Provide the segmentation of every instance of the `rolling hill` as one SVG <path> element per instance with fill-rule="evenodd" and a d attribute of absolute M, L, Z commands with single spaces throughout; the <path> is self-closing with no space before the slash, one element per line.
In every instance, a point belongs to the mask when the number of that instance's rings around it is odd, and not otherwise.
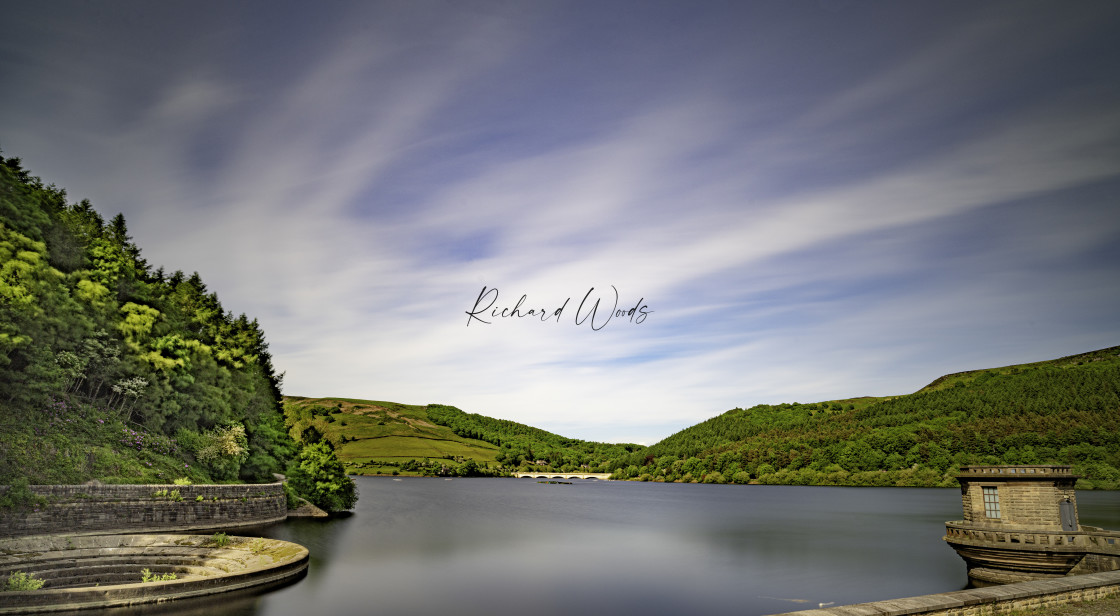
<path fill-rule="evenodd" d="M 1082 477 L 1079 488 L 1120 489 L 1120 347 L 1112 347 L 1065 358 L 945 375 L 913 394 L 884 397 L 860 397 L 804 404 L 794 403 L 733 409 L 677 433 L 651 446 L 599 443 L 570 439 L 519 423 L 473 414 L 440 404 L 422 406 L 354 399 L 285 397 L 285 413 L 293 437 L 312 426 L 333 442 L 349 472 L 361 474 L 465 474 L 499 474 L 518 469 L 611 472 L 619 479 L 682 482 L 900 486 L 955 486 L 956 469 L 965 464 L 1071 464 Z"/>
<path fill-rule="evenodd" d="M 1071 464 L 1081 476 L 1079 488 L 1120 488 L 1120 350 L 1118 346 L 1053 360 L 945 375 L 915 393 L 884 398 L 862 398 L 806 404 L 759 405 L 748 409 L 734 409 L 672 435 L 644 451 L 631 455 L 615 473 L 621 478 L 672 481 L 841 485 L 953 486 L 956 469 L 965 464 Z"/>
<path fill-rule="evenodd" d="M 310 427 L 314 427 L 335 445 L 337 456 L 351 474 L 421 474 L 419 470 L 410 467 L 403 471 L 401 467 L 413 461 L 430 461 L 445 467 L 456 466 L 470 459 L 482 468 L 497 467 L 498 446 L 480 440 L 458 436 L 449 427 L 437 425 L 430 420 L 425 406 L 409 405 L 392 402 L 339 398 L 309 398 L 288 395 L 284 399 L 285 415 L 292 434 L 296 437 Z"/>
<path fill-rule="evenodd" d="M 609 463 L 642 448 L 638 445 L 617 445 L 569 439 L 525 424 L 466 413 L 454 407 L 437 404 L 423 406 L 381 401 L 340 398 L 311 398 L 288 396 L 284 403 L 286 421 L 292 436 L 298 439 L 310 427 L 334 443 L 339 458 L 352 474 L 476 475 L 503 474 L 519 467 L 575 470 L 581 468 L 602 472 L 609 470 Z"/>

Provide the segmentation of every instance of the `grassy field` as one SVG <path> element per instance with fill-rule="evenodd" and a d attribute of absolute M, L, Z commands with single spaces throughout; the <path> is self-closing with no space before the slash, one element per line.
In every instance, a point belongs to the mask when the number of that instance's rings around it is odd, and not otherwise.
<path fill-rule="evenodd" d="M 1050 360 L 1005 366 L 996 368 L 972 370 L 950 374 L 940 377 L 917 392 L 918 393 L 948 389 L 961 384 L 968 385 L 982 377 L 989 377 L 995 375 L 1013 375 L 1044 367 L 1070 368 L 1094 362 L 1112 360 L 1120 350 L 1120 347 L 1110 347 L 1093 351 Z"/>
<path fill-rule="evenodd" d="M 497 447 L 487 442 L 457 436 L 447 427 L 436 425 L 429 420 L 425 406 L 359 399 L 285 397 L 285 412 L 296 434 L 312 425 L 335 443 L 338 456 L 351 474 L 392 474 L 398 464 L 412 460 L 444 461 L 451 463 L 472 459 L 481 466 L 496 466 Z"/>

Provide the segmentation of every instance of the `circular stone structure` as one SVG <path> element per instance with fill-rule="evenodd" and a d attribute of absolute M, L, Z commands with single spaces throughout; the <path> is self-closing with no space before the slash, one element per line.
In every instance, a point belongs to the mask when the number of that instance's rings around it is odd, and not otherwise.
<path fill-rule="evenodd" d="M 20 571 L 44 582 L 39 590 L 0 592 L 0 614 L 21 614 L 125 606 L 202 596 L 283 582 L 304 574 L 309 562 L 309 551 L 301 545 L 280 540 L 219 535 L 145 534 L 122 535 L 44 536 L 0 540 L 0 589 L 13 572 Z M 144 569 L 152 576 L 176 578 L 158 581 L 142 581 Z"/>

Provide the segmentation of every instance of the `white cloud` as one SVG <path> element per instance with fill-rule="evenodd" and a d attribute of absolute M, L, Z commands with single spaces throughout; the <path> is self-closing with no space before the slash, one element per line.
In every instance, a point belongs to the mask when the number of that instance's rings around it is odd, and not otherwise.
<path fill-rule="evenodd" d="M 508 84 L 514 59 L 541 51 L 534 44 L 553 23 L 534 15 L 412 12 L 377 7 L 357 11 L 332 40 L 305 45 L 309 55 L 265 90 L 251 90 L 232 68 L 203 59 L 144 81 L 151 89 L 141 103 L 117 99 L 84 79 L 66 96 L 91 102 L 67 129 L 85 135 L 78 150 L 97 171 L 78 175 L 111 212 L 120 207 L 150 262 L 199 272 L 228 308 L 260 318 L 289 393 L 449 403 L 473 411 L 563 430 L 573 437 L 650 441 L 737 405 L 914 390 L 962 357 L 984 362 L 1093 338 L 1084 330 L 1056 331 L 1070 305 L 1042 301 L 1037 275 L 1075 302 L 1115 305 L 1115 292 L 1100 287 L 1101 271 L 1078 276 L 1038 273 L 1022 265 L 1073 260 L 1089 245 L 1104 245 L 1118 233 L 1101 207 L 1042 228 L 1024 209 L 1008 229 L 1040 231 L 1036 242 L 1000 241 L 954 260 L 952 237 L 973 214 L 1083 185 L 1117 180 L 1120 113 L 1081 90 L 1064 97 L 1047 92 L 985 116 L 970 133 L 942 139 L 937 122 L 967 114 L 972 97 L 994 105 L 1006 95 L 984 80 L 1010 69 L 1022 80 L 1032 59 L 1069 44 L 1078 23 L 1054 29 L 1038 52 L 983 54 L 1019 34 L 1014 25 L 984 20 L 940 33 L 854 85 L 809 93 L 814 104 L 775 110 L 763 87 L 745 94 L 726 85 L 737 77 L 718 62 L 694 75 L 657 68 L 656 76 L 679 75 L 669 83 L 637 75 L 627 82 L 646 89 L 612 122 L 617 99 L 593 102 L 596 128 L 558 140 L 538 139 L 547 129 L 476 111 L 507 106 L 478 84 Z M 571 322 L 584 292 L 616 285 L 625 306 L 643 296 L 654 313 L 641 325 L 615 322 L 598 332 Z M 528 307 L 553 309 L 570 297 L 562 323 L 510 320 L 466 326 L 466 314 L 483 285 L 501 289 L 500 307 L 526 294 Z M 1052 339 L 1048 347 L 1002 317 L 1024 303 Z M 220 150 L 220 166 L 197 170 L 189 148 L 207 134 Z M 525 117 L 581 117 L 574 101 L 556 100 Z M 116 104 L 139 110 L 128 121 L 112 123 Z M 110 150 L 114 164 L 92 155 L 93 143 Z M 588 83 L 632 76 L 589 73 Z M 1098 319 L 1088 329 L 1114 336 Z M 949 73 L 948 87 L 926 96 Z M 901 148 L 906 139 L 936 144 Z"/>

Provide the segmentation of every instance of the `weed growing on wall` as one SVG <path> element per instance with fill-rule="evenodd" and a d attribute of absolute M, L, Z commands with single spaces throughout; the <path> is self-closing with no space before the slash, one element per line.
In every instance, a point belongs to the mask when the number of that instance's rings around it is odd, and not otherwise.
<path fill-rule="evenodd" d="M 142 582 L 170 581 L 177 579 L 177 574 L 173 573 L 161 574 L 154 574 L 147 568 L 141 569 Z"/>
<path fill-rule="evenodd" d="M 20 477 L 11 481 L 6 490 L 0 485 L 0 506 L 0 510 L 7 509 L 22 509 L 30 507 L 37 507 L 46 504 L 47 498 L 34 494 L 29 487 L 29 480 L 25 477 Z"/>
<path fill-rule="evenodd" d="M 33 574 L 29 574 L 18 570 L 12 572 L 9 576 L 3 589 L 5 591 L 24 591 L 37 590 L 43 586 L 44 580 L 35 578 Z"/>

